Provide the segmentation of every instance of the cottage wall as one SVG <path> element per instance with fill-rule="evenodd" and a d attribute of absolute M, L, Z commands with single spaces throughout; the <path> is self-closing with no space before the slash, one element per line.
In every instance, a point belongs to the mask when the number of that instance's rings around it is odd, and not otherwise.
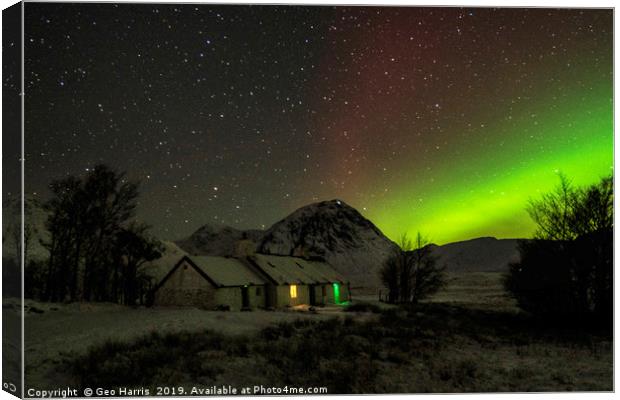
<path fill-rule="evenodd" d="M 328 298 L 329 292 L 331 285 L 327 284 L 316 284 L 309 287 L 309 291 L 314 291 L 315 299 L 315 305 L 324 305 L 329 302 Z"/>
<path fill-rule="evenodd" d="M 275 287 L 275 294 L 276 292 L 275 298 L 276 302 L 275 307 L 278 308 L 286 307 L 291 305 L 290 297 L 289 286 L 283 285 L 279 285 Z"/>
<path fill-rule="evenodd" d="M 216 296 L 218 305 L 231 307 L 230 308 L 231 311 L 239 311 L 242 307 L 242 300 L 241 289 L 238 287 L 225 287 L 217 290 Z"/>
<path fill-rule="evenodd" d="M 297 285 L 297 298 L 295 299 L 291 299 L 291 305 L 293 306 L 303 304 L 308 304 L 310 303 L 309 292 L 309 286 L 307 285 Z M 290 287 L 286 287 L 289 291 L 289 298 L 290 296 Z"/>
<path fill-rule="evenodd" d="M 215 299 L 215 306 L 212 308 L 215 309 L 219 306 L 228 306 L 232 310 L 237 311 L 241 309 L 242 300 L 241 299 L 241 289 L 238 287 L 223 287 L 216 290 Z"/>
<path fill-rule="evenodd" d="M 248 293 L 248 299 L 250 308 L 265 308 L 265 286 L 261 285 L 253 285 L 247 287 Z M 231 307 L 236 310 L 240 310 L 243 305 L 243 287 L 235 287 L 233 288 L 224 288 L 227 289 L 234 289 L 232 294 L 228 295 L 222 299 L 226 299 L 231 302 L 225 304 L 231 304 Z M 232 306 L 234 303 L 234 307 Z"/>
<path fill-rule="evenodd" d="M 267 292 L 266 288 L 267 289 L 265 285 L 261 286 L 259 286 L 253 287 L 255 292 L 254 291 L 254 295 L 250 295 L 251 302 L 251 306 L 253 307 L 260 308 L 265 308 L 267 303 L 267 298 L 266 300 Z M 260 288 L 260 292 L 258 293 L 255 291 Z"/>
<path fill-rule="evenodd" d="M 335 302 L 333 286 L 332 284 L 326 284 L 322 285 L 322 290 L 324 290 L 325 295 L 324 299 L 324 303 L 327 304 L 334 304 Z"/>
<path fill-rule="evenodd" d="M 347 284 L 341 284 L 340 287 L 340 301 L 342 302 L 351 300 L 351 295 L 349 289 L 349 285 Z"/>
<path fill-rule="evenodd" d="M 194 306 L 207 309 L 213 309 L 218 303 L 216 299 L 216 293 L 218 289 L 205 279 L 190 265 L 185 262 L 182 263 L 155 293 L 154 304 L 161 305 Z"/>
<path fill-rule="evenodd" d="M 272 284 L 268 284 L 266 285 L 265 286 L 265 306 L 269 308 L 274 308 L 278 307 L 278 293 L 277 286 Z"/>

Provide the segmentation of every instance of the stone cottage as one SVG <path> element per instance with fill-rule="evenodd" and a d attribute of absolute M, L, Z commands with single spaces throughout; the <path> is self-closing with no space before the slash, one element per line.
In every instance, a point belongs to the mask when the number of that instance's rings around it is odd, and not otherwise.
<path fill-rule="evenodd" d="M 310 260 L 298 257 L 253 254 L 244 257 L 184 256 L 180 259 L 155 288 L 153 300 L 154 305 L 188 305 L 208 309 L 225 309 L 238 310 L 256 308 L 280 308 L 289 306 L 310 305 L 343 304 L 350 300 L 350 290 L 348 281 L 323 260 Z"/>

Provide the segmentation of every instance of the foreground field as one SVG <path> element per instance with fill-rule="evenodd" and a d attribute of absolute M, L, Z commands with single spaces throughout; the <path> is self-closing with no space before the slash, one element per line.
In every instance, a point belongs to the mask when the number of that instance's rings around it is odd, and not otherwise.
<path fill-rule="evenodd" d="M 67 363 L 77 386 L 114 388 L 124 386 L 153 388 L 161 384 L 190 388 L 195 385 L 231 385 L 239 388 L 249 386 L 303 387 L 324 386 L 331 393 L 497 392 L 520 391 L 612 390 L 612 351 L 609 339 L 588 333 L 565 329 L 550 329 L 537 325 L 527 318 L 436 304 L 428 304 L 409 310 L 392 309 L 378 312 L 375 319 L 335 318 L 320 321 L 306 319 L 267 328 L 254 335 L 228 336 L 212 331 L 163 335 L 150 335 L 131 342 L 110 341 Z"/>
<path fill-rule="evenodd" d="M 51 305 L 35 304 L 36 312 L 27 312 L 25 320 L 25 354 L 27 387 L 44 388 L 51 384 L 71 384 L 71 380 L 62 366 L 66 359 L 85 352 L 89 347 L 111 340 L 128 341 L 140 336 L 155 332 L 164 334 L 185 331 L 195 331 L 207 329 L 213 329 L 228 335 L 250 334 L 277 323 L 309 318 L 317 320 L 330 318 L 334 313 L 329 311 L 319 314 L 293 311 L 271 312 L 264 311 L 244 312 L 222 312 L 208 311 L 191 308 L 129 308 L 112 304 L 62 305 Z M 19 318 L 14 314 L 17 324 Z"/>
<path fill-rule="evenodd" d="M 613 351 L 611 333 L 566 327 L 552 327 L 519 312 L 503 291 L 499 274 L 465 274 L 450 276 L 449 285 L 433 299 L 413 309 L 403 309 L 378 303 L 375 296 L 355 296 L 354 303 L 358 309 L 373 312 L 345 312 L 343 308 L 331 308 L 317 314 L 303 311 L 264 312 L 213 312 L 194 309 L 131 309 L 113 305 L 35 305 L 35 310 L 26 315 L 26 339 L 27 387 L 43 389 L 65 385 L 80 386 L 224 385 L 240 386 L 267 385 L 326 386 L 330 393 L 460 392 L 517 391 L 612 390 Z"/>

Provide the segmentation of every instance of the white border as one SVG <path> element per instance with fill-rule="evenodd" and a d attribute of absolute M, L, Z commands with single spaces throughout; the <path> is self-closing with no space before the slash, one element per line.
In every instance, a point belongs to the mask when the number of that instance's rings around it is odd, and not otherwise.
<path fill-rule="evenodd" d="M 88 0 L 79 2 L 89 3 L 106 2 L 129 3 L 168 3 L 191 4 L 282 4 L 305 5 L 367 5 L 390 6 L 434 6 L 477 7 L 530 7 L 571 8 L 615 8 L 615 1 L 569 1 L 547 0 L 543 2 L 532 0 L 515 2 L 511 1 L 502 2 L 485 0 L 471 1 L 445 1 L 437 0 L 433 1 L 399 0 L 384 1 L 352 0 L 340 0 L 336 2 L 330 2 L 314 0 L 301 1 L 297 0 L 281 1 L 258 0 L 244 1 L 235 0 L 225 1 L 166 1 L 162 0 L 146 1 L 97 1 Z M 524 399 L 539 398 L 571 400 L 576 399 L 610 399 L 616 396 L 611 393 L 567 393 L 533 394 L 522 393 L 510 394 L 434 395 L 376 395 L 375 398 L 394 398 L 415 397 L 421 399 L 451 399 L 465 396 L 469 399 Z M 22 245 L 24 232 L 23 221 L 24 161 L 23 157 L 24 153 L 24 59 L 22 46 L 22 70 L 21 95 L 22 109 L 21 115 L 22 131 L 22 167 L 21 172 L 22 194 Z M 618 64 L 618 47 L 615 41 L 620 30 L 615 23 L 615 9 L 614 11 L 614 66 Z M 619 381 L 616 372 L 615 364 L 618 348 L 614 342 L 614 388 L 618 388 Z M 2 10 L 18 2 L 8 0 L 0 0 Z M 23 330 L 24 326 L 23 305 L 22 300 L 22 363 L 24 355 L 24 339 Z M 620 274 L 616 273 L 614 277 L 614 289 L 619 288 Z M 16 398 L 1 390 L 0 400 Z M 620 245 L 620 237 L 614 236 L 614 250 Z M 615 78 L 615 67 L 614 70 L 614 100 L 618 84 Z M 618 310 L 618 299 L 614 291 L 614 307 Z M 614 101 L 614 122 L 618 112 L 618 107 Z M 618 254 L 614 252 L 614 266 L 618 265 Z M 342 396 L 321 396 L 321 398 L 334 399 Z M 614 162 L 616 166 L 620 158 L 615 152 Z M 614 321 L 614 340 L 617 326 L 617 319 Z M 23 21 L 23 3 L 22 6 L 22 37 L 24 32 Z M 23 268 L 22 270 L 22 297 L 24 286 Z M 619 218 L 616 213 L 614 222 L 617 226 Z M 3 146 L 0 140 L 0 153 Z M 22 371 L 22 390 L 24 384 Z M 0 320 L 0 332 L 3 326 Z M 0 45 L 2 38 L 0 29 Z M 614 139 L 616 137 L 614 123 Z M 22 266 L 24 260 L 22 250 Z M 347 396 L 357 398 L 363 396 Z M 0 362 L 0 374 L 2 368 Z M 0 181 L 0 191 L 2 186 Z"/>

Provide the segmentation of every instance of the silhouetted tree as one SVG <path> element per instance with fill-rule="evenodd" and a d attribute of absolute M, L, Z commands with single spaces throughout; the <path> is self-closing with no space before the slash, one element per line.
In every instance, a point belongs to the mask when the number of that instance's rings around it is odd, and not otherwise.
<path fill-rule="evenodd" d="M 123 302 L 127 305 L 135 305 L 137 299 L 142 297 L 142 293 L 149 289 L 144 286 L 149 285 L 148 277 L 140 273 L 140 267 L 145 263 L 161 257 L 163 251 L 163 247 L 160 241 L 147 235 L 148 226 L 143 224 L 131 224 L 128 228 L 120 231 L 117 235 L 118 254 L 122 254 L 122 266 L 123 289 Z M 118 268 L 115 274 L 114 282 L 118 283 Z"/>
<path fill-rule="evenodd" d="M 611 176 L 604 178 L 597 184 L 584 188 L 574 188 L 568 179 L 561 175 L 559 185 L 553 192 L 543 195 L 541 199 L 530 201 L 527 211 L 537 225 L 534 240 L 519 242 L 520 262 L 511 265 L 504 282 L 507 289 L 517 300 L 520 307 L 533 313 L 544 315 L 560 315 L 593 316 L 602 319 L 611 319 L 613 291 L 613 180 Z"/>
<path fill-rule="evenodd" d="M 387 301 L 391 303 L 415 303 L 437 292 L 445 283 L 444 269 L 437 266 L 436 257 L 432 255 L 432 249 L 427 239 L 418 232 L 415 241 L 411 241 L 406 234 L 402 236 L 399 242 L 399 247 L 392 256 L 388 258 L 380 272 L 380 279 L 388 291 Z"/>
<path fill-rule="evenodd" d="M 46 280 L 45 281 L 46 262 L 41 260 L 30 260 L 25 263 L 24 274 L 25 281 L 24 286 L 24 295 L 26 298 L 39 299 L 43 297 Z"/>
<path fill-rule="evenodd" d="M 413 257 L 412 268 L 410 277 L 411 281 L 409 285 L 411 289 L 411 302 L 415 303 L 436 293 L 442 287 L 446 284 L 445 272 L 445 268 L 437 266 L 437 259 L 432 253 L 432 248 L 428 240 L 418 232 L 416 237 L 411 256 Z"/>
<path fill-rule="evenodd" d="M 33 242 L 39 230 L 33 222 L 33 212 L 37 205 L 36 201 L 30 199 L 26 199 L 22 202 L 9 206 L 14 214 L 10 217 L 14 221 L 6 223 L 7 228 L 4 233 L 5 246 L 11 244 L 15 255 L 10 260 L 6 259 L 3 266 L 7 273 L 2 275 L 7 279 L 5 287 L 5 293 L 13 295 L 17 295 L 21 297 L 21 286 L 22 256 L 25 282 L 24 293 L 25 297 L 32 297 L 33 293 L 38 293 L 35 288 L 40 288 L 40 270 L 42 266 L 40 262 L 33 260 L 30 253 Z M 23 222 L 21 215 L 22 210 L 21 207 L 23 203 Z M 34 281 L 34 288 L 30 286 Z M 22 221 L 23 223 L 23 237 L 22 234 Z"/>
<path fill-rule="evenodd" d="M 384 265 L 380 271 L 380 277 L 381 281 L 388 292 L 387 299 L 387 303 L 397 303 L 400 299 L 399 285 L 400 279 L 400 265 L 403 258 L 401 254 L 395 254 L 387 259 Z"/>
<path fill-rule="evenodd" d="M 132 305 L 136 297 L 137 268 L 146 261 L 159 257 L 158 242 L 146 236 L 147 227 L 133 223 L 138 195 L 138 184 L 126 180 L 124 173 L 117 172 L 104 165 L 98 165 L 82 178 L 72 176 L 53 182 L 50 186 L 53 196 L 44 206 L 49 213 L 46 226 L 50 233 L 50 240 L 45 244 L 50 252 L 45 279 L 45 287 L 42 298 L 51 301 L 77 300 L 96 301 L 124 301 Z M 124 289 L 119 291 L 121 281 Z"/>
<path fill-rule="evenodd" d="M 86 227 L 90 233 L 85 248 L 84 299 L 102 301 L 111 300 L 109 295 L 111 271 L 115 258 L 115 238 L 119 231 L 134 217 L 138 192 L 138 183 L 127 182 L 123 173 L 118 173 L 102 165 L 95 167 L 88 177 L 84 185 L 85 199 L 88 205 L 86 212 Z"/>
<path fill-rule="evenodd" d="M 54 301 L 65 300 L 71 274 L 68 268 L 78 262 L 73 259 L 80 256 L 74 253 L 73 249 L 76 238 L 76 228 L 81 222 L 81 217 L 75 210 L 79 209 L 77 196 L 82 189 L 82 182 L 77 178 L 71 176 L 61 180 L 53 181 L 50 187 L 53 197 L 44 205 L 44 209 L 49 212 L 46 227 L 50 233 L 50 241 L 44 244 L 48 249 L 50 254 L 46 276 L 46 287 L 44 291 L 43 300 Z"/>

